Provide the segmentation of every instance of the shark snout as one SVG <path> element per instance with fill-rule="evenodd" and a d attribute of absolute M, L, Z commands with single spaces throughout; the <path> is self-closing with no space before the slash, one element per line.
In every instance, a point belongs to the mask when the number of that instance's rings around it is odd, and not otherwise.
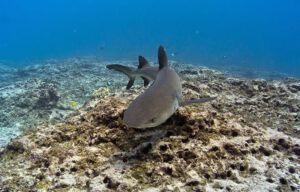
<path fill-rule="evenodd" d="M 150 112 L 146 110 L 145 109 L 144 113 L 138 113 L 132 112 L 124 113 L 123 122 L 126 126 L 134 128 L 141 128 L 139 129 L 146 128 L 155 127 L 161 124 L 166 121 L 166 120 L 172 113 L 165 114 L 154 116 L 150 114 L 147 114 Z"/>
<path fill-rule="evenodd" d="M 136 123 L 132 122 L 127 119 L 123 119 L 123 125 L 124 123 L 127 127 L 134 128 L 140 128 L 140 125 Z"/>
<path fill-rule="evenodd" d="M 136 128 L 141 128 L 154 127 L 158 125 L 156 119 L 154 118 L 150 118 L 147 114 L 132 112 L 131 110 L 130 112 L 126 111 L 124 113 L 123 119 L 122 119 L 124 124 L 129 127 Z"/>
<path fill-rule="evenodd" d="M 130 114 L 129 116 L 127 111 L 126 113 L 126 109 L 124 112 L 123 119 L 122 118 L 123 124 L 124 124 L 129 127 L 135 127 L 139 124 L 137 123 L 135 118 L 130 116 Z"/>

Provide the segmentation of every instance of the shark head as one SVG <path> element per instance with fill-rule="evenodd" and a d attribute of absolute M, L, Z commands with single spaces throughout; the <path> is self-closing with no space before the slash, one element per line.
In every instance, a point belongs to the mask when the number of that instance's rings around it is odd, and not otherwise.
<path fill-rule="evenodd" d="M 163 123 L 175 112 L 179 105 L 178 101 L 174 99 L 174 103 L 170 104 L 169 106 L 165 105 L 161 106 L 157 105 L 157 107 L 155 104 L 151 106 L 151 103 L 145 104 L 147 103 L 143 103 L 143 106 L 146 106 L 150 108 L 147 108 L 137 107 L 136 103 L 132 103 L 124 113 L 124 116 L 123 121 L 128 127 L 141 128 L 146 128 L 155 127 Z"/>

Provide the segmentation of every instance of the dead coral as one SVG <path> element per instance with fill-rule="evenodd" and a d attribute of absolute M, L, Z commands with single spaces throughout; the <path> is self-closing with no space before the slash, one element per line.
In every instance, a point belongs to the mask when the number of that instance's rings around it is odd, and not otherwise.
<path fill-rule="evenodd" d="M 94 98 L 75 114 L 60 124 L 52 125 L 45 125 L 36 130 L 28 132 L 12 142 L 10 148 L 3 151 L 0 157 L 0 188 L 21 191 L 26 188 L 32 190 L 72 190 L 107 191 L 111 190 L 120 191 L 143 191 L 147 190 L 192 191 L 211 189 L 219 190 L 246 191 L 251 187 L 260 190 L 282 190 L 291 189 L 297 185 L 299 145 L 296 139 L 275 130 L 266 128 L 280 115 L 284 117 L 289 117 L 290 97 L 296 96 L 286 88 L 288 81 L 284 85 L 266 81 L 251 81 L 230 79 L 216 73 L 201 70 L 192 72 L 184 71 L 182 75 L 192 75 L 189 79 L 195 78 L 200 81 L 186 81 L 184 85 L 187 90 L 185 97 L 196 97 L 202 90 L 206 96 L 218 92 L 218 99 L 210 103 L 188 106 L 181 108 L 165 123 L 155 128 L 142 130 L 127 128 L 122 122 L 122 114 L 127 105 L 140 91 L 134 90 L 129 94 L 115 93 L 115 97 L 105 98 Z M 284 119 L 277 119 L 282 125 L 293 124 L 294 118 Z M 206 82 L 209 86 L 198 86 L 202 82 Z"/>

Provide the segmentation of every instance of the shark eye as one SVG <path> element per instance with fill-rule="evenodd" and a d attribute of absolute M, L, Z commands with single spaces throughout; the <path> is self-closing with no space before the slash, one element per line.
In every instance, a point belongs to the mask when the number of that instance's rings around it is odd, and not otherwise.
<path fill-rule="evenodd" d="M 149 122 L 150 123 L 154 123 L 156 120 L 155 116 L 154 118 L 150 119 Z"/>

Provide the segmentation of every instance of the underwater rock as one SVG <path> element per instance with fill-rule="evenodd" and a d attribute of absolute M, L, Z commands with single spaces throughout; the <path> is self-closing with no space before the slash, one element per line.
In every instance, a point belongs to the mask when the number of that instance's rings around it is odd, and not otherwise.
<path fill-rule="evenodd" d="M 19 90 L 38 88 L 36 93 L 23 92 L 14 97 L 16 87 L 5 88 L 6 92 L 1 95 L 4 105 L 13 104 L 10 111 L 1 109 L 3 114 L 9 114 L 4 118 L 10 120 L 14 115 L 19 122 L 21 114 L 12 111 L 23 110 L 26 119 L 29 107 L 34 115 L 38 111 L 44 121 L 52 114 L 59 122 L 44 123 L 24 132 L 21 136 L 12 140 L 6 148 L 0 150 L 0 190 L 25 191 L 29 189 L 33 191 L 218 191 L 246 191 L 250 190 L 263 191 L 280 191 L 296 190 L 299 185 L 299 134 L 293 131 L 297 124 L 297 118 L 290 109 L 299 107 L 299 92 L 291 91 L 289 86 L 298 82 L 290 81 L 243 80 L 230 77 L 213 70 L 190 67 L 175 68 L 183 80 L 185 89 L 183 94 L 185 98 L 197 98 L 201 96 L 218 95 L 217 99 L 210 103 L 179 108 L 167 122 L 155 128 L 144 130 L 136 130 L 125 126 L 122 122 L 123 111 L 133 99 L 144 90 L 136 86 L 128 92 L 123 90 L 122 76 L 112 73 L 102 74 L 99 62 L 88 60 L 73 59 L 65 61 L 65 65 L 57 65 L 58 61 L 52 61 L 44 67 L 38 66 L 26 69 L 30 76 L 52 75 L 55 81 L 29 80 L 25 83 L 18 84 Z M 74 109 L 62 105 L 70 97 L 77 98 L 81 97 L 88 98 L 85 102 L 75 100 L 80 104 Z M 11 99 L 27 93 L 34 96 L 23 102 L 23 108 L 19 106 L 14 109 L 16 103 Z M 101 83 L 95 86 L 97 81 L 111 82 L 111 87 L 104 87 Z M 46 94 L 41 96 L 41 102 L 37 102 L 39 90 L 45 90 Z M 59 117 L 63 111 L 72 111 L 67 116 Z M 53 93 L 54 97 L 47 91 L 49 87 Z M 39 103 L 35 109 L 32 103 Z M 69 80 L 62 80 L 68 76 Z"/>
<path fill-rule="evenodd" d="M 33 106 L 33 108 L 38 109 L 50 109 L 56 106 L 58 102 L 59 98 L 58 92 L 57 91 L 54 86 L 50 85 L 50 86 L 48 85 L 40 89 L 40 91 L 37 96 L 37 100 L 35 102 Z"/>
<path fill-rule="evenodd" d="M 105 177 L 103 181 L 103 183 L 105 183 L 107 187 L 107 188 L 111 189 L 115 189 L 121 184 L 117 181 L 116 181 L 113 179 L 109 177 Z"/>
<path fill-rule="evenodd" d="M 298 156 L 300 156 L 300 147 L 295 147 L 293 150 L 294 153 Z"/>
<path fill-rule="evenodd" d="M 0 67 L 0 129 L 7 129 L 12 134 L 5 134 L 0 142 L 0 146 L 7 143 L 12 138 L 19 134 L 20 130 L 24 130 L 35 127 L 47 121 L 54 123 L 62 121 L 65 117 L 74 112 L 93 96 L 93 92 L 98 93 L 97 97 L 100 99 L 109 95 L 109 90 L 115 88 L 111 87 L 107 88 L 107 81 L 112 81 L 111 73 L 107 73 L 105 66 L 108 63 L 102 62 L 95 58 L 73 58 L 62 60 L 50 60 L 43 63 L 28 66 L 17 70 L 6 67 Z M 118 78 L 114 78 L 113 82 L 116 87 L 123 81 L 124 77 L 120 75 Z M 94 90 L 103 90 L 101 93 Z M 76 105 L 72 105 L 75 101 Z"/>
<path fill-rule="evenodd" d="M 76 184 L 76 177 L 72 176 L 74 175 L 69 174 L 65 174 L 62 176 L 61 177 L 55 185 L 54 188 L 65 188 L 70 187 Z"/>
<path fill-rule="evenodd" d="M 6 148 L 8 151 L 12 151 L 14 153 L 23 153 L 25 150 L 24 146 L 21 142 L 17 141 L 14 141 L 10 143 L 6 146 Z"/>
<path fill-rule="evenodd" d="M 300 91 L 300 83 L 292 83 L 294 84 L 289 84 L 288 88 L 292 93 L 296 93 Z"/>

